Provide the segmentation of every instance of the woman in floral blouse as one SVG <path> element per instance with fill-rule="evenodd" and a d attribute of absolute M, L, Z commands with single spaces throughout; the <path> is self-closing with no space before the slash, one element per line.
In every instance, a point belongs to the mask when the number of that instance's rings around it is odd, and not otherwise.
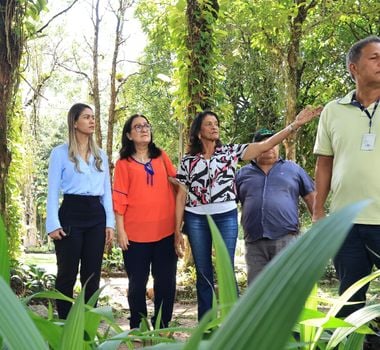
<path fill-rule="evenodd" d="M 191 125 L 187 154 L 182 159 L 177 174 L 177 180 L 187 189 L 178 191 L 176 203 L 176 223 L 175 242 L 177 255 L 181 256 L 184 246 L 182 231 L 188 236 L 195 264 L 197 277 L 198 320 L 212 307 L 213 284 L 213 270 L 211 258 L 212 239 L 206 215 L 211 215 L 221 234 L 228 250 L 233 265 L 238 230 L 235 182 L 235 174 L 237 165 L 240 160 L 251 160 L 278 144 L 304 124 L 319 114 L 321 109 L 304 108 L 297 116 L 294 122 L 273 136 L 259 143 L 223 145 L 219 138 L 219 119 L 215 112 L 209 111 L 204 111 L 198 114 Z"/>

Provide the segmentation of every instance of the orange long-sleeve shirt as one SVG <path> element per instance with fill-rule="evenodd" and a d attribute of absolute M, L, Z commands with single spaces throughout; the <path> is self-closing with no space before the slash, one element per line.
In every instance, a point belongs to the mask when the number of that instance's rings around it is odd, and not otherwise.
<path fill-rule="evenodd" d="M 152 159 L 151 163 L 154 173 L 152 178 L 153 182 L 147 181 L 147 175 L 143 164 L 129 158 L 116 161 L 113 188 L 113 206 L 116 213 L 123 216 L 124 220 L 124 228 L 130 241 L 141 242 L 153 242 L 158 241 L 172 234 L 175 229 L 175 198 L 172 186 L 168 180 L 168 176 L 176 177 L 176 170 L 166 153 L 162 150 L 162 154 L 159 158 Z"/>

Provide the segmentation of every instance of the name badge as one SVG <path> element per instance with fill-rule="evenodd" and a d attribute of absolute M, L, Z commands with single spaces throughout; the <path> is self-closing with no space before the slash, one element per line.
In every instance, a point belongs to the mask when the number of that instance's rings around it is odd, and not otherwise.
<path fill-rule="evenodd" d="M 376 136 L 377 135 L 373 134 L 365 133 L 362 138 L 361 149 L 363 151 L 370 151 L 374 150 Z"/>

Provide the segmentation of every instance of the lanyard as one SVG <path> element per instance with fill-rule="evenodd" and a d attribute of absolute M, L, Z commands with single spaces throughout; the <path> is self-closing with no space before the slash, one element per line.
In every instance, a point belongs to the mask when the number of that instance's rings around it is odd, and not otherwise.
<path fill-rule="evenodd" d="M 373 118 L 379 104 L 379 98 L 376 102 L 373 109 L 372 113 L 371 115 L 366 107 L 365 107 L 358 101 L 356 99 L 355 93 L 354 93 L 351 100 L 351 105 L 352 105 L 357 107 L 366 114 L 369 119 L 369 133 L 371 133 L 372 119 Z"/>

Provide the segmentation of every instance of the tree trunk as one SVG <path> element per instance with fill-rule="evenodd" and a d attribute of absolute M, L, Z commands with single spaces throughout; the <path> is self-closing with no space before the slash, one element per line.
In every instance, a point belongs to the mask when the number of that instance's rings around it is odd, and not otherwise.
<path fill-rule="evenodd" d="M 303 31 L 302 27 L 306 19 L 309 10 L 316 5 L 317 1 L 311 1 L 308 5 L 302 0 L 294 0 L 294 2 L 297 7 L 297 15 L 290 19 L 290 41 L 287 54 L 287 70 L 285 76 L 286 82 L 285 86 L 286 86 L 285 90 L 287 102 L 286 109 L 286 125 L 287 125 L 294 121 L 297 114 L 297 101 L 302 73 L 302 67 L 300 55 L 300 47 Z M 292 133 L 284 142 L 286 155 L 286 159 L 295 160 L 296 158 L 296 134 Z"/>
<path fill-rule="evenodd" d="M 94 110 L 96 124 L 95 125 L 95 134 L 97 143 L 102 149 L 101 119 L 101 108 L 100 101 L 99 82 L 98 61 L 99 57 L 98 53 L 99 43 L 99 31 L 100 27 L 99 6 L 100 0 L 97 0 L 95 6 L 93 10 L 95 13 L 93 19 L 94 31 L 93 52 L 93 84 L 92 89 L 95 112 Z"/>
<path fill-rule="evenodd" d="M 113 141 L 114 127 L 116 116 L 116 104 L 117 96 L 120 89 L 116 87 L 117 77 L 117 64 L 120 46 L 123 44 L 122 34 L 126 11 L 131 5 L 128 1 L 124 0 L 119 0 L 119 7 L 115 13 L 116 17 L 116 27 L 115 34 L 114 49 L 111 69 L 110 86 L 110 100 L 108 116 L 107 144 L 107 154 L 109 161 L 110 176 L 112 180 L 113 167 L 112 158 Z"/>
<path fill-rule="evenodd" d="M 188 68 L 188 74 L 187 78 L 188 84 L 187 88 L 190 101 L 187 107 L 187 122 L 180 131 L 180 151 L 182 154 L 185 146 L 183 140 L 186 140 L 191 123 L 196 113 L 202 110 L 210 108 L 211 94 L 210 88 L 212 84 L 210 80 L 213 52 L 213 25 L 218 16 L 219 5 L 217 0 L 205 0 L 201 1 L 195 0 L 187 0 L 187 9 L 186 13 L 188 34 L 187 39 L 187 46 L 190 65 Z M 187 241 L 185 245 L 184 262 L 185 266 L 193 265 L 191 257 L 190 247 Z"/>
<path fill-rule="evenodd" d="M 17 73 L 20 63 L 23 44 L 22 32 L 20 35 L 22 19 L 24 15 L 24 8 L 15 1 L 4 0 L 0 0 L 0 215 L 6 217 L 6 181 L 9 167 L 11 160 L 11 155 L 9 150 L 7 141 L 8 137 L 8 118 L 11 111 L 12 95 L 14 89 L 17 85 Z"/>
<path fill-rule="evenodd" d="M 190 65 L 188 68 L 188 94 L 190 101 L 187 108 L 188 117 L 188 122 L 184 131 L 185 133 L 190 125 L 193 118 L 198 111 L 210 108 L 210 81 L 211 63 L 213 55 L 213 42 L 212 38 L 213 32 L 213 24 L 218 17 L 219 5 L 217 0 L 208 0 L 204 1 L 192 0 L 188 0 L 186 13 L 188 33 L 187 40 L 187 46 L 189 53 L 189 59 Z"/>

